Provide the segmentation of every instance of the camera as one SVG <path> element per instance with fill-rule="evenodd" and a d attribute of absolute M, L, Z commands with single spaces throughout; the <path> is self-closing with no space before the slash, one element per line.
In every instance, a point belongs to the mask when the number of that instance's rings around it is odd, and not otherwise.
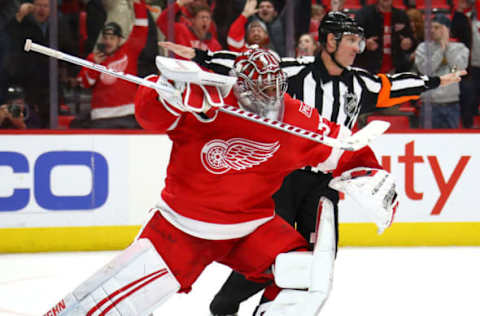
<path fill-rule="evenodd" d="M 12 104 L 8 105 L 8 110 L 14 119 L 15 118 L 19 118 L 21 116 L 22 110 L 22 106 L 14 103 L 15 104 Z"/>
<path fill-rule="evenodd" d="M 98 43 L 96 46 L 96 47 L 100 52 L 105 54 L 106 52 L 106 44 L 102 43 Z"/>

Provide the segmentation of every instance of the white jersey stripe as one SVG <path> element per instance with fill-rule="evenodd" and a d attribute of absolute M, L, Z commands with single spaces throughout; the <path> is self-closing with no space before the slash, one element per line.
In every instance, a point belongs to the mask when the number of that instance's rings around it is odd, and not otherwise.
<path fill-rule="evenodd" d="M 315 90 L 310 87 L 315 84 L 312 73 L 310 73 L 305 77 L 304 81 L 305 83 L 303 86 L 303 102 L 308 105 L 314 107 L 315 107 Z"/>
<path fill-rule="evenodd" d="M 413 88 L 422 87 L 425 83 L 421 80 L 416 79 L 412 78 L 412 79 L 392 80 L 392 83 L 391 90 L 394 91 L 400 90 L 408 88 Z"/>
<path fill-rule="evenodd" d="M 333 108 L 332 107 L 334 101 L 333 90 L 333 82 L 331 81 L 323 85 L 323 100 L 322 111 L 321 115 L 331 120 Z M 309 87 L 309 89 L 314 89 L 310 87 Z"/>

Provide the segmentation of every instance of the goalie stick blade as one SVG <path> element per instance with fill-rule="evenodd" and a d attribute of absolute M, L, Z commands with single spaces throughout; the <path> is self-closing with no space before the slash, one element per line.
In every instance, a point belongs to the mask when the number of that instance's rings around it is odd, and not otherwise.
<path fill-rule="evenodd" d="M 355 151 L 360 149 L 368 145 L 373 140 L 381 135 L 390 127 L 390 123 L 386 122 L 387 121 L 374 120 L 361 129 L 357 132 L 349 137 L 338 141 L 344 144 L 342 146 L 338 146 L 345 150 Z"/>
<path fill-rule="evenodd" d="M 220 86 L 233 85 L 236 81 L 236 77 L 220 75 L 202 70 L 195 62 L 186 60 L 180 60 L 157 55 L 156 60 L 156 65 L 159 71 L 167 78 L 174 81 L 185 82 L 189 82 L 197 84 L 215 86 Z"/>

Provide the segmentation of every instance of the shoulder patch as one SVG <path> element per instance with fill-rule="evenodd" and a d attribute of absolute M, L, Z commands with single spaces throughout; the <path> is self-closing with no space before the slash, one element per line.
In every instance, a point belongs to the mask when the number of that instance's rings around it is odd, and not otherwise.
<path fill-rule="evenodd" d="M 306 116 L 306 117 L 311 118 L 313 110 L 313 107 L 304 103 L 305 102 L 300 102 L 300 104 L 299 111 Z"/>

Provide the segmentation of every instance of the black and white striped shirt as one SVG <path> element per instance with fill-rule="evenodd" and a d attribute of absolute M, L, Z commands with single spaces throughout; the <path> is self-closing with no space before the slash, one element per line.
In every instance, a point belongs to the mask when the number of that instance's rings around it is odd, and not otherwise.
<path fill-rule="evenodd" d="M 288 93 L 293 97 L 313 106 L 315 106 L 321 115 L 336 123 L 342 124 L 351 129 L 354 125 L 360 113 L 372 111 L 376 108 L 388 107 L 418 98 L 422 92 L 439 86 L 441 80 L 437 77 L 422 76 L 412 73 L 402 73 L 391 75 L 378 74 L 374 75 L 362 69 L 350 67 L 339 76 L 330 76 L 321 59 L 318 55 L 317 57 L 283 58 L 280 65 L 288 76 Z M 234 60 L 239 53 L 225 51 L 209 52 L 196 50 L 195 61 L 201 65 L 218 73 L 227 74 L 233 67 Z"/>

